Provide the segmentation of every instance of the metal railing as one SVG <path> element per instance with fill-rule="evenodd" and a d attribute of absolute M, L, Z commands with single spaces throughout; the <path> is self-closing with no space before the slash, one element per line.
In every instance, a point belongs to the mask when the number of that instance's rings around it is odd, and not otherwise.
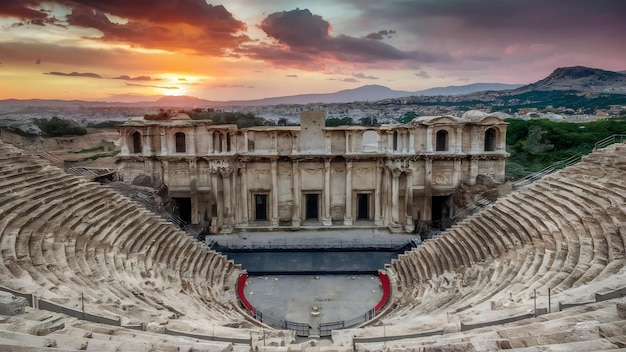
<path fill-rule="evenodd" d="M 613 144 L 617 143 L 621 143 L 626 141 L 626 134 L 615 134 L 613 135 L 603 139 L 600 141 L 596 142 L 594 147 L 594 151 L 600 149 L 605 148 Z"/>
<path fill-rule="evenodd" d="M 576 164 L 581 160 L 582 154 L 578 153 L 569 158 L 555 163 L 541 170 L 526 176 L 512 183 L 513 189 L 518 189 L 540 179 L 545 176 L 563 168 Z M 614 134 L 595 143 L 593 151 L 605 148 L 613 144 L 618 143 L 626 142 L 626 134 Z"/>
<path fill-rule="evenodd" d="M 513 189 L 518 189 L 524 186 L 531 184 L 547 175 L 551 174 L 559 170 L 577 163 L 582 159 L 582 154 L 578 153 L 566 159 L 559 161 L 541 170 L 526 176 L 512 183 Z"/>

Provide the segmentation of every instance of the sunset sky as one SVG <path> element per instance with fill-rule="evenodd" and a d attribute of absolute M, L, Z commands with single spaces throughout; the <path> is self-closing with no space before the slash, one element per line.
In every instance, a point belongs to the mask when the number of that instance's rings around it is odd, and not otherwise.
<path fill-rule="evenodd" d="M 393 89 L 413 91 L 439 86 L 460 85 L 479 82 L 530 83 L 543 78 L 559 67 L 580 65 L 617 71 L 626 70 L 626 0 L 330 0 L 305 1 L 293 0 L 234 0 L 208 3 L 203 0 L 0 0 L 0 99 L 72 99 L 110 101 L 154 100 L 157 95 L 189 95 L 211 100 L 237 100 L 311 93 L 326 93 L 372 84 L 384 85 Z"/>

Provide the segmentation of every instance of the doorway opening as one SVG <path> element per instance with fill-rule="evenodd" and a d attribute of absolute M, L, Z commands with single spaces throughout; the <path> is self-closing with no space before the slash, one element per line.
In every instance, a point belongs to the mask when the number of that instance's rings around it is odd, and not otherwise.
<path fill-rule="evenodd" d="M 319 219 L 319 194 L 305 194 L 305 218 L 306 220 L 315 219 L 315 220 Z"/>
<path fill-rule="evenodd" d="M 175 200 L 174 201 L 176 205 L 177 213 L 178 217 L 186 223 L 189 224 L 191 223 L 191 198 L 185 197 L 176 197 L 171 199 Z"/>
<path fill-rule="evenodd" d="M 442 230 L 450 226 L 450 204 L 451 196 L 432 196 L 432 225 L 437 228 L 442 229 Z"/>
<path fill-rule="evenodd" d="M 369 220 L 370 218 L 369 203 L 370 205 L 370 194 L 368 193 L 359 193 L 358 192 L 356 202 L 357 200 L 357 217 L 356 215 L 357 220 Z"/>
<path fill-rule="evenodd" d="M 259 221 L 263 221 L 268 219 L 267 213 L 267 194 L 255 194 L 254 196 L 255 208 L 255 220 Z"/>

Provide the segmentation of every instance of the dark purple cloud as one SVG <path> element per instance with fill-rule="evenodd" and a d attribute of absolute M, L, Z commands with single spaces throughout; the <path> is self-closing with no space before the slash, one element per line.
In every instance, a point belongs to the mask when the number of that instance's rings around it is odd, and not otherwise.
<path fill-rule="evenodd" d="M 2 0 L 0 3 L 0 15 L 15 17 L 24 20 L 45 20 L 48 16 L 48 14 L 42 11 L 32 9 L 37 7 L 43 2 L 39 0 Z"/>
<path fill-rule="evenodd" d="M 162 89 L 168 89 L 173 90 L 180 89 L 179 87 L 175 86 L 165 86 L 151 85 L 145 84 L 129 83 L 125 83 L 126 86 L 135 87 L 157 88 Z"/>
<path fill-rule="evenodd" d="M 423 51 L 404 51 L 378 41 L 365 38 L 360 38 L 344 35 L 331 36 L 331 24 L 318 15 L 314 15 L 308 9 L 296 10 L 272 13 L 263 20 L 260 27 L 270 38 L 275 40 L 276 44 L 264 44 L 241 47 L 238 52 L 256 59 L 268 61 L 278 66 L 293 67 L 308 70 L 318 70 L 325 67 L 330 61 L 356 64 L 364 64 L 387 61 L 406 62 L 429 62 L 450 59 L 445 55 Z"/>
<path fill-rule="evenodd" d="M 509 83 L 528 83 L 544 77 L 557 67 L 581 65 L 612 70 L 623 70 L 626 48 L 624 44 L 626 1 L 602 0 L 595 1 L 581 0 L 509 0 L 503 1 L 481 0 L 426 0 L 381 2 L 372 0 L 345 0 L 344 5 L 352 4 L 352 31 L 358 30 L 357 25 L 383 27 L 392 26 L 403 35 L 396 40 L 416 48 L 432 48 L 437 51 L 449 53 L 452 59 L 447 61 L 438 60 L 413 67 L 420 69 L 426 65 L 446 73 L 446 77 L 469 77 L 473 80 L 496 80 Z"/>
<path fill-rule="evenodd" d="M 43 74 L 52 75 L 63 76 L 76 77 L 95 78 L 100 79 L 104 78 L 100 75 L 95 73 L 85 73 L 73 72 L 69 73 L 59 72 L 54 71 L 52 72 L 48 72 Z"/>
<path fill-rule="evenodd" d="M 148 76 L 139 76 L 133 77 L 126 75 L 122 75 L 117 77 L 111 78 L 113 79 L 117 79 L 131 81 L 152 81 L 152 78 Z"/>
<path fill-rule="evenodd" d="M 390 38 L 392 34 L 396 34 L 395 30 L 380 30 L 380 31 L 373 33 L 368 34 L 366 37 L 368 39 L 381 40 L 385 38 Z"/>
<path fill-rule="evenodd" d="M 422 70 L 419 72 L 414 74 L 416 75 L 416 76 L 427 79 L 431 78 L 431 77 L 426 71 Z"/>
<path fill-rule="evenodd" d="M 378 33 L 371 33 L 366 36 L 367 39 L 380 40 L 384 39 L 383 38 L 382 34 Z"/>
<path fill-rule="evenodd" d="M 220 85 L 216 85 L 212 87 L 215 88 L 229 88 L 227 89 L 234 88 L 254 88 L 254 86 L 248 86 L 237 84 L 230 84 L 232 85 L 226 84 L 222 84 Z"/>
<path fill-rule="evenodd" d="M 379 79 L 378 77 L 366 75 L 363 73 L 352 73 L 352 76 L 356 78 L 372 80 L 376 80 Z"/>

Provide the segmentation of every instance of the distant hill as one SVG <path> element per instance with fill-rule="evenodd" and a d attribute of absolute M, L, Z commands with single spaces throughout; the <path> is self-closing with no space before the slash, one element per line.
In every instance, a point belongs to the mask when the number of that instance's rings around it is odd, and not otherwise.
<path fill-rule="evenodd" d="M 609 93 L 626 94 L 626 74 L 623 73 L 581 66 L 575 66 L 573 67 L 566 67 L 558 68 L 551 73 L 548 77 L 534 83 L 516 89 L 515 92 L 520 93 L 535 91 L 545 91 L 562 90 L 577 91 L 587 93 Z"/>
<path fill-rule="evenodd" d="M 476 83 L 472 84 L 457 86 L 437 87 L 415 92 L 411 95 L 433 96 L 458 95 L 487 91 L 498 91 L 515 89 L 521 87 L 521 84 L 512 84 L 490 83 Z"/>
<path fill-rule="evenodd" d="M 225 102 L 234 105 L 243 105 L 247 106 L 262 105 L 297 104 L 324 103 L 346 103 L 355 102 L 374 101 L 414 96 L 458 95 L 481 91 L 492 90 L 514 89 L 522 85 L 517 85 L 493 83 L 477 83 L 468 85 L 458 86 L 438 87 L 414 92 L 408 91 L 393 90 L 387 87 L 379 85 L 367 85 L 352 89 L 342 90 L 334 93 L 320 94 L 307 94 L 242 101 L 231 101 Z"/>

